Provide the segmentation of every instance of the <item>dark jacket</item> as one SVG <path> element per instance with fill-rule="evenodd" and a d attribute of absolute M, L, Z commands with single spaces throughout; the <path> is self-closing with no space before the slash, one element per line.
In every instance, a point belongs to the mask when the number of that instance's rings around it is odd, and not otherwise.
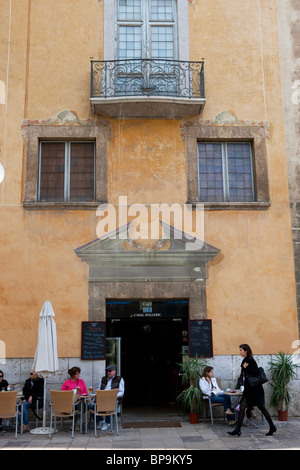
<path fill-rule="evenodd" d="M 39 407 L 40 409 L 43 405 L 44 385 L 44 379 L 40 377 L 39 376 L 36 380 L 32 381 L 31 378 L 27 379 L 23 388 L 23 392 L 25 400 L 28 401 L 29 397 L 32 396 L 32 408 L 35 409 L 36 407 L 36 401 L 39 400 Z"/>
<path fill-rule="evenodd" d="M 121 377 L 117 375 L 112 378 L 112 380 L 111 389 L 115 389 L 119 388 L 119 384 L 121 380 Z M 108 377 L 107 376 L 103 376 L 101 380 L 101 390 L 104 390 L 106 386 L 108 381 Z M 123 400 L 123 397 L 118 397 L 118 405 L 122 404 Z"/>
<path fill-rule="evenodd" d="M 265 401 L 263 386 L 261 385 L 255 387 L 251 387 L 247 377 L 251 376 L 256 377 L 259 375 L 259 372 L 257 364 L 253 357 L 249 358 L 247 357 L 242 360 L 241 366 L 241 374 L 245 379 L 244 385 L 245 387 L 242 399 L 246 399 L 248 408 L 249 407 L 264 405 Z M 244 363 L 248 363 L 248 365 L 245 369 L 243 366 Z"/>
<path fill-rule="evenodd" d="M 0 391 L 5 390 L 7 390 L 8 384 L 8 383 L 5 379 L 2 379 L 1 383 L 0 381 Z"/>

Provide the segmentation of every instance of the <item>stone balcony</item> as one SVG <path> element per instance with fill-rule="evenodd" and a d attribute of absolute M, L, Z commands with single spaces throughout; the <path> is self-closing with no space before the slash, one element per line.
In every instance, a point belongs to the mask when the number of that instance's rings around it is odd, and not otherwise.
<path fill-rule="evenodd" d="M 188 116 L 201 114 L 205 101 L 204 72 L 204 62 L 177 61 L 166 59 L 129 59 L 127 60 L 99 61 L 91 61 L 91 96 L 90 100 L 92 108 L 95 113 L 116 118 L 155 118 L 180 119 Z"/>

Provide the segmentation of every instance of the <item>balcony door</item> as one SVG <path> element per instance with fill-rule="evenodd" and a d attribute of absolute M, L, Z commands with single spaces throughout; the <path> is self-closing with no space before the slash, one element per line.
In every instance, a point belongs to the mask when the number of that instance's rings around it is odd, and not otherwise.
<path fill-rule="evenodd" d="M 117 58 L 115 78 L 115 93 L 123 95 L 161 95 L 176 96 L 178 85 L 175 61 L 178 57 L 177 39 L 176 0 L 117 0 L 116 17 L 116 49 L 115 54 Z"/>
<path fill-rule="evenodd" d="M 118 4 L 117 13 L 117 56 L 119 60 L 126 59 L 177 59 L 176 42 L 177 38 L 176 23 L 176 0 L 117 0 Z"/>

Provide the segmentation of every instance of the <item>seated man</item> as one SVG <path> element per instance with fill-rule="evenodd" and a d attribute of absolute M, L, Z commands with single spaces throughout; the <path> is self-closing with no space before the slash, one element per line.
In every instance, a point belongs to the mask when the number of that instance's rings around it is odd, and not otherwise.
<path fill-rule="evenodd" d="M 106 376 L 101 378 L 98 386 L 98 390 L 108 390 L 120 388 L 117 397 L 118 397 L 118 405 L 122 404 L 125 388 L 124 379 L 116 374 L 116 366 L 111 365 L 106 368 Z M 98 429 L 105 430 L 109 429 L 111 422 L 111 416 L 106 416 L 105 420 L 101 420 L 97 427 Z"/>
<path fill-rule="evenodd" d="M 36 407 L 37 399 L 39 402 L 39 408 L 42 408 L 43 404 L 44 384 L 44 379 L 38 376 L 36 372 L 32 370 L 30 373 L 30 378 L 26 380 L 23 389 L 24 400 L 23 403 L 23 431 L 29 430 L 29 425 L 28 409 L 31 408 L 36 416 Z M 19 415 L 19 422 L 21 422 L 21 418 Z"/>

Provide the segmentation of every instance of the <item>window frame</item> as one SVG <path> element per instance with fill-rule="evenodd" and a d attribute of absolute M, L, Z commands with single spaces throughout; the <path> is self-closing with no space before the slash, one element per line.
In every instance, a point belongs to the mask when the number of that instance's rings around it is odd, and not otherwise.
<path fill-rule="evenodd" d="M 46 209 L 58 210 L 61 209 L 79 209 L 94 210 L 101 203 L 107 203 L 108 199 L 107 160 L 107 148 L 108 130 L 106 125 L 41 125 L 38 124 L 34 125 L 29 125 L 26 129 L 26 154 L 23 199 L 23 208 L 35 210 Z M 95 159 L 94 158 L 95 170 L 95 201 L 91 202 L 48 202 L 38 201 L 39 165 L 39 157 L 40 141 L 68 141 L 80 142 L 78 141 L 88 142 L 94 141 Z"/>
<path fill-rule="evenodd" d="M 250 152 L 251 177 L 252 191 L 252 201 L 242 201 L 242 203 L 248 203 L 255 202 L 255 190 L 253 170 L 253 157 L 252 142 L 246 141 L 197 141 L 197 163 L 198 185 L 198 198 L 200 202 L 213 203 L 224 202 L 237 203 L 241 202 L 230 199 L 229 184 L 229 178 L 228 155 L 228 144 L 249 144 Z M 201 198 L 200 175 L 200 171 L 199 152 L 199 144 L 215 144 L 221 144 L 222 169 L 223 187 L 223 201 L 202 201 Z"/>
<path fill-rule="evenodd" d="M 37 202 L 56 202 L 54 201 L 41 201 L 40 198 L 41 169 L 42 147 L 43 143 L 64 143 L 65 147 L 64 177 L 64 201 L 60 201 L 66 203 L 70 202 L 79 203 L 83 201 L 70 201 L 70 193 L 71 187 L 70 183 L 71 159 L 71 147 L 73 143 L 94 143 L 94 151 L 93 149 L 94 157 L 93 184 L 94 185 L 93 194 L 93 201 L 86 201 L 89 202 L 95 202 L 96 186 L 96 182 L 95 145 L 95 141 L 91 140 L 64 140 L 66 141 L 58 140 L 39 140 L 39 164 L 38 185 Z"/>
<path fill-rule="evenodd" d="M 187 199 L 186 203 L 196 207 L 199 203 L 206 210 L 266 210 L 270 207 L 268 169 L 267 163 L 266 132 L 265 127 L 260 125 L 238 125 L 234 126 L 218 125 L 209 125 L 197 124 L 191 125 L 188 122 L 183 128 L 183 133 L 185 141 L 187 179 Z M 203 202 L 199 200 L 198 169 L 198 142 L 221 142 L 231 142 L 251 142 L 252 146 L 252 157 L 254 189 L 254 202 Z"/>
<path fill-rule="evenodd" d="M 115 45 L 115 56 L 117 60 L 132 60 L 130 59 L 124 59 L 119 57 L 119 32 L 120 26 L 124 26 L 141 27 L 141 57 L 138 59 L 159 59 L 152 57 L 152 26 L 172 26 L 173 40 L 173 58 L 169 58 L 169 60 L 178 60 L 178 37 L 179 39 L 178 29 L 177 0 L 172 0 L 173 19 L 172 21 L 168 20 L 163 21 L 161 20 L 151 20 L 150 14 L 151 0 L 141 0 L 141 19 L 131 20 L 126 19 L 126 20 L 119 19 L 119 0 L 115 0 L 115 25 L 116 30 Z"/>
<path fill-rule="evenodd" d="M 108 61 L 117 60 L 116 45 L 117 38 L 116 35 L 116 18 L 117 0 L 103 0 L 104 6 L 104 41 L 103 60 Z M 178 49 L 178 61 L 190 61 L 189 34 L 189 26 L 188 15 L 187 0 L 176 0 L 176 6 L 175 4 L 177 23 L 177 38 L 176 45 Z"/>

